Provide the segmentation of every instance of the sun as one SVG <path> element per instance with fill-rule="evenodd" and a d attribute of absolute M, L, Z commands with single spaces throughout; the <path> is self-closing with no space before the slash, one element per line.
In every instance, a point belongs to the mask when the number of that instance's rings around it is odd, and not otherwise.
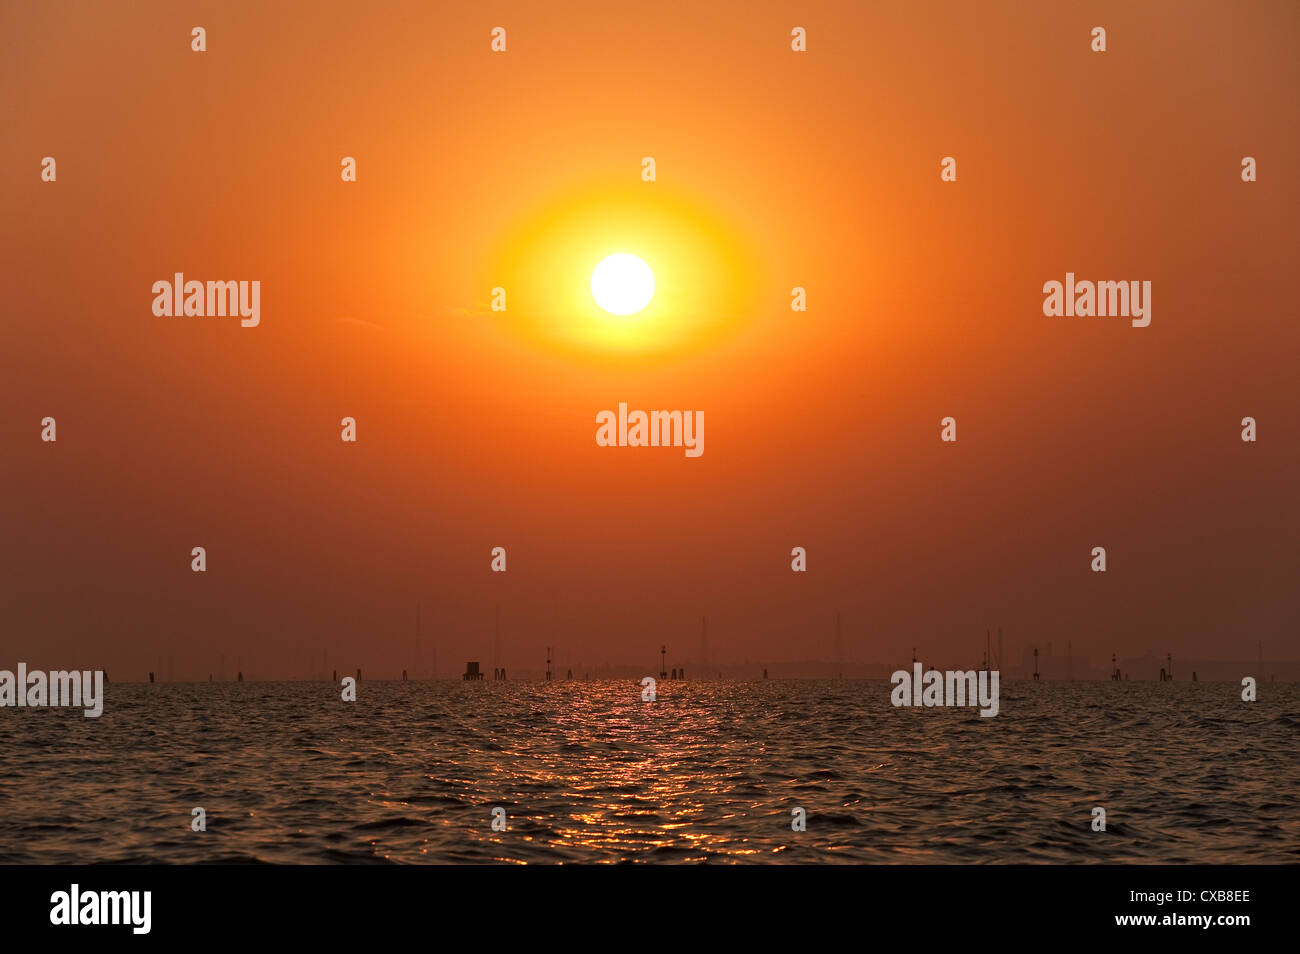
<path fill-rule="evenodd" d="M 654 275 L 648 264 L 636 255 L 625 253 L 617 253 L 608 256 L 598 263 L 592 274 L 590 286 L 592 295 L 598 305 L 607 312 L 620 316 L 632 315 L 642 311 L 652 299 L 655 289 Z"/>
<path fill-rule="evenodd" d="M 477 256 L 466 250 L 465 264 L 477 259 L 480 267 L 464 287 L 465 308 L 476 314 L 488 314 L 487 289 L 510 289 L 509 310 L 493 304 L 491 313 L 504 330 L 545 351 L 587 364 L 649 364 L 716 345 L 755 320 L 771 293 L 766 256 L 755 242 L 756 223 L 662 181 L 649 192 L 623 174 L 611 179 L 578 182 L 541 198 Z"/>

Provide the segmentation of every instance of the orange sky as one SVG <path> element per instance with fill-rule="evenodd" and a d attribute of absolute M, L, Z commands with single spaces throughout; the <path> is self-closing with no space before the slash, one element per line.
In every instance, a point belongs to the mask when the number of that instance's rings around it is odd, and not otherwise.
<path fill-rule="evenodd" d="M 656 664 L 661 640 L 694 661 L 703 612 L 717 660 L 831 658 L 833 609 L 843 612 L 845 658 L 899 664 L 914 644 L 956 663 L 978 663 L 985 627 L 1003 626 L 1009 646 L 1050 641 L 1107 662 L 1111 651 L 1221 657 L 1295 657 L 1300 529 L 1295 307 L 1300 9 L 1293 3 L 608 4 L 230 4 L 9 2 L 0 9 L 2 269 L 0 411 L 0 661 L 207 676 L 223 653 L 260 677 L 303 675 L 320 662 L 382 674 L 427 666 L 411 647 L 417 601 L 443 676 L 491 656 L 493 607 L 501 603 L 503 666 L 540 669 L 545 644 L 559 644 L 561 665 Z M 582 203 L 618 211 L 610 226 L 679 260 L 673 339 L 639 350 L 562 346 L 524 328 L 538 314 L 558 322 L 549 254 L 580 235 Z M 1044 317 L 1041 286 L 1070 270 L 1080 278 L 1152 281 L 1153 323 Z M 596 447 L 594 415 L 623 401 L 635 408 L 704 410 L 707 452 Z M 151 284 L 178 271 L 198 280 L 261 280 L 262 324 L 153 315 Z M 506 320 L 485 308 L 494 283 L 510 293 Z M 1108 547 L 1108 573 L 1089 572 L 1090 548 Z M 957 157 L 958 182 L 939 182 L 940 157 Z M 809 549 L 809 573 L 789 571 L 794 545 Z M 507 547 L 508 573 L 489 572 L 490 549 Z M 340 182 L 340 157 L 357 157 L 358 182 Z M 957 417 L 958 443 L 938 441 L 944 415 Z M 808 53 L 789 51 L 794 25 L 808 28 Z M 1240 181 L 1243 155 L 1258 158 L 1259 182 Z M 1244 415 L 1259 420 L 1258 443 L 1238 439 Z M 194 545 L 208 548 L 208 573 L 189 571 Z M 1108 28 L 1108 52 L 1090 52 L 1092 26 Z M 358 420 L 358 444 L 340 442 L 339 420 Z M 494 25 L 508 28 L 508 52 L 488 50 Z M 789 310 L 793 285 L 808 288 L 809 311 Z M 43 416 L 57 417 L 58 443 L 40 442 Z M 208 52 L 190 51 L 191 27 L 206 27 Z M 58 182 L 39 180 L 45 155 L 57 158 Z M 658 182 L 640 180 L 644 155 L 656 157 Z"/>

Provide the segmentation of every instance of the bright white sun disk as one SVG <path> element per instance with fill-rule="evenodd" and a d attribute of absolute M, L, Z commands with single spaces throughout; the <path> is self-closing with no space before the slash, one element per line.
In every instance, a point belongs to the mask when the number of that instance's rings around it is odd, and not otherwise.
<path fill-rule="evenodd" d="M 591 279 L 591 292 L 597 304 L 611 314 L 623 316 L 634 314 L 642 310 L 649 304 L 655 289 L 654 275 L 647 263 L 635 255 L 624 253 L 616 253 L 605 258 L 596 266 Z"/>

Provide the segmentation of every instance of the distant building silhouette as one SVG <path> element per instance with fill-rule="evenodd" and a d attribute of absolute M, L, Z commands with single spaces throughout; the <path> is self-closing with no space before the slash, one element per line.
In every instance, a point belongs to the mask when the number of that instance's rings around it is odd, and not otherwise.
<path fill-rule="evenodd" d="M 479 681 L 483 679 L 483 674 L 480 670 L 480 664 L 476 661 L 471 661 L 466 663 L 466 670 L 462 678 L 467 681 Z"/>

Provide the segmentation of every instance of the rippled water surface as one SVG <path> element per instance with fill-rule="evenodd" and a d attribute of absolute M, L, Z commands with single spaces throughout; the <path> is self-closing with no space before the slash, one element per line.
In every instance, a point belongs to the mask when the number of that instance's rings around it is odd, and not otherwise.
<path fill-rule="evenodd" d="M 630 681 L 553 683 L 363 682 L 358 703 L 344 704 L 332 683 L 110 685 L 103 717 L 86 720 L 79 710 L 0 709 L 0 862 L 699 862 L 1300 862 L 1300 685 L 1262 684 L 1258 703 L 1243 703 L 1234 684 L 1003 684 L 999 716 L 982 719 L 974 709 L 892 708 L 888 682 L 661 682 L 656 703 L 641 702 L 639 685 Z M 1107 832 L 1091 831 L 1091 809 L 1100 804 L 1108 813 Z M 508 831 L 492 832 L 490 812 L 497 805 L 507 810 Z M 208 831 L 190 831 L 191 808 L 206 808 Z M 807 832 L 791 832 L 793 807 L 807 810 Z"/>

